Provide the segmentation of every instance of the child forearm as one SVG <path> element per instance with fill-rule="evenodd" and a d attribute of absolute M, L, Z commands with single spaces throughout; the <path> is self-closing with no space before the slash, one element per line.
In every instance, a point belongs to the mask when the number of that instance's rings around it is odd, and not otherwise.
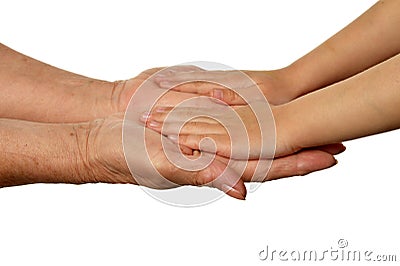
<path fill-rule="evenodd" d="M 288 71 L 296 82 L 296 97 L 347 78 L 354 75 L 395 55 L 400 52 L 400 37 L 399 33 L 400 23 L 400 1 L 396 0 L 387 0 L 378 2 L 361 16 L 342 30 L 315 49 L 289 66 Z"/>
<path fill-rule="evenodd" d="M 304 147 L 309 147 L 331 143 L 335 143 L 395 129 L 400 128 L 400 54 L 362 73 L 344 81 L 302 97 L 290 103 L 276 108 L 277 132 L 278 138 L 284 139 L 284 142 L 295 150 Z"/>

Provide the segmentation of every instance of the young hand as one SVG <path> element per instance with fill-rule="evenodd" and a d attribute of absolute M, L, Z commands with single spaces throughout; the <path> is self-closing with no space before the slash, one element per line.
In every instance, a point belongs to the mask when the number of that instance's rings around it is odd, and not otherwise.
<path fill-rule="evenodd" d="M 298 96 L 295 77 L 290 68 L 283 68 L 283 69 L 268 71 L 242 71 L 238 70 L 226 71 L 199 71 L 197 70 L 185 71 L 181 69 L 174 72 L 159 74 L 155 74 L 155 81 L 160 88 L 169 89 L 176 91 L 188 93 L 194 93 L 200 95 L 213 97 L 222 101 L 230 105 L 241 105 L 247 102 L 239 95 L 248 95 L 247 91 L 251 88 L 258 87 L 267 98 L 270 103 L 276 105 L 288 102 Z"/>
<path fill-rule="evenodd" d="M 145 114 L 141 116 L 141 120 L 147 127 L 152 129 L 174 141 L 184 147 L 188 147 L 192 149 L 212 153 L 229 158 L 244 160 L 253 159 L 270 159 L 274 157 L 275 139 L 275 130 L 273 118 L 266 108 L 269 108 L 268 104 L 256 102 L 251 105 L 232 107 L 212 102 L 206 98 L 197 98 L 177 107 L 156 107 L 150 115 Z M 206 138 L 212 139 L 216 145 L 210 141 L 207 141 Z"/>

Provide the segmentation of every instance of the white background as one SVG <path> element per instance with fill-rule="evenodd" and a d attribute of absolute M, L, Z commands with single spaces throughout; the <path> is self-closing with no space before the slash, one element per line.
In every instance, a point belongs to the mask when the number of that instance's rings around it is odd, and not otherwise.
<path fill-rule="evenodd" d="M 341 238 L 348 240 L 350 249 L 357 250 L 369 249 L 384 254 L 397 254 L 400 261 L 400 218 L 398 214 L 399 190 L 399 165 L 400 131 L 383 134 L 346 143 L 347 151 L 338 157 L 339 163 L 335 168 L 301 177 L 297 177 L 266 183 L 254 193 L 249 194 L 245 202 L 226 197 L 210 205 L 197 208 L 179 208 L 165 205 L 149 197 L 138 187 L 126 185 L 33 185 L 0 189 L 0 265 L 206 265 L 266 265 L 272 263 L 258 260 L 258 252 L 268 245 L 273 249 L 312 249 L 323 250 L 337 247 L 337 241 Z M 285 66 L 306 53 L 353 20 L 376 1 L 371 0 L 299 1 L 197 1 L 28 1 L 8 0 L 1 1 L 0 30 L 0 42 L 42 61 L 73 72 L 101 79 L 110 80 L 131 78 L 146 68 L 172 65 L 190 61 L 202 60 L 220 62 L 238 69 L 272 69 Z M 280 265 L 291 265 L 282 261 Z"/>

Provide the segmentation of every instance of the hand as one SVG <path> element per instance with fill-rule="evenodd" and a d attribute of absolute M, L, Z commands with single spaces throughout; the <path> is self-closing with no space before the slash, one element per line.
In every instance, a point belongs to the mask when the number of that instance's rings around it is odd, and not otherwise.
<path fill-rule="evenodd" d="M 280 157 L 298 152 L 302 147 L 290 142 L 287 137 L 287 130 L 280 127 L 279 108 L 273 106 L 272 111 L 274 115 L 276 123 L 276 149 L 274 155 L 271 139 L 275 132 L 272 119 L 268 119 L 268 113 L 258 116 L 267 121 L 260 132 L 260 123 L 254 113 L 260 114 L 265 106 L 252 103 L 253 110 L 250 105 L 234 107 L 234 111 L 228 106 L 212 102 L 207 99 L 200 98 L 190 102 L 193 106 L 177 107 L 173 108 L 169 107 L 158 107 L 150 115 L 142 116 L 141 120 L 147 127 L 165 135 L 174 142 L 179 143 L 180 146 L 211 153 L 215 153 L 221 156 L 240 160 L 255 159 L 272 159 L 273 156 Z M 216 146 L 202 142 L 205 138 L 210 138 L 215 142 Z M 246 134 L 239 134 L 243 122 Z M 323 150 L 333 145 L 318 147 L 318 149 Z M 334 144 L 337 148 L 341 149 L 345 148 L 340 144 Z M 191 120 L 187 123 L 189 117 L 199 117 Z M 240 118 L 235 117 L 236 113 Z M 248 142 L 244 139 L 248 137 Z"/>
<path fill-rule="evenodd" d="M 282 144 L 277 145 L 283 149 L 278 149 L 276 155 L 282 154 L 291 154 L 273 161 L 269 175 L 262 180 L 267 180 L 296 175 L 302 175 L 329 167 L 337 163 L 333 156 L 344 151 L 345 147 L 341 144 L 333 144 L 316 147 L 309 149 L 301 149 L 298 147 L 286 145 L 277 136 L 277 141 Z M 192 92 L 202 95 L 214 96 L 214 98 L 222 98 L 214 94 L 216 88 L 224 90 L 222 99 L 226 102 L 232 104 L 244 104 L 243 100 L 230 90 L 222 86 L 217 86 L 213 83 L 202 82 L 180 83 L 200 79 L 227 84 L 221 78 L 236 80 L 239 75 L 237 71 L 210 71 L 198 73 L 194 71 L 184 73 L 177 72 L 166 75 L 156 75 L 154 80 L 165 88 L 179 84 L 171 90 L 187 93 Z M 201 119 L 185 125 L 182 129 L 179 142 L 195 148 L 199 148 L 199 140 L 206 136 L 192 135 L 191 137 L 188 133 L 193 133 L 193 127 L 202 126 L 207 126 L 207 129 L 201 128 L 203 132 L 210 130 L 209 125 L 216 131 L 211 134 L 211 137 L 221 139 L 217 143 L 217 152 L 222 155 L 226 155 L 230 154 L 230 143 L 226 141 L 226 130 L 213 120 L 205 120 Z M 267 97 L 272 103 L 277 104 L 284 103 L 296 96 L 295 91 L 283 87 L 285 86 L 274 88 L 271 81 L 269 86 L 263 86 L 263 91 L 268 92 Z M 149 119 L 145 118 L 141 121 L 147 120 L 147 126 L 161 133 L 161 125 L 166 112 L 171 109 L 164 108 L 164 114 L 158 113 L 153 117 L 154 112 L 150 115 Z M 235 107 L 243 121 L 254 121 L 254 115 L 246 111 L 246 107 Z M 248 123 L 247 131 L 251 132 L 250 139 L 256 140 L 260 133 L 255 130 L 251 130 L 253 123 Z M 173 133 L 173 138 L 177 137 L 176 126 L 174 131 L 173 127 L 164 125 L 165 133 Z M 251 158 L 258 157 L 254 153 L 257 141 L 251 141 L 250 154 Z M 245 72 L 253 76 L 264 74 L 261 72 Z M 278 71 L 271 71 L 271 76 L 279 77 Z M 172 84 L 162 83 L 164 81 L 172 81 Z M 150 126 L 152 120 L 159 123 L 154 123 Z M 245 88 L 239 89 L 239 91 L 245 91 Z M 243 119 L 246 115 L 251 118 Z M 184 77 L 179 78 L 182 73 Z M 256 81 L 259 85 L 263 83 Z M 249 171 L 251 172 L 251 167 L 248 167 Z M 264 79 L 264 84 L 268 84 Z M 172 132 L 167 131 L 172 128 Z M 273 97 L 269 97 L 270 93 Z"/>
<path fill-rule="evenodd" d="M 155 75 L 155 80 L 161 88 L 188 93 L 194 93 L 200 95 L 213 97 L 225 102 L 230 105 L 241 105 L 246 103 L 238 94 L 245 94 L 248 89 L 257 85 L 262 92 L 267 98 L 270 103 L 276 105 L 285 103 L 290 101 L 297 97 L 298 93 L 294 79 L 290 68 L 269 71 L 241 71 L 237 70 L 233 71 L 200 71 L 195 69 L 188 71 L 184 71 L 183 69 L 168 73 Z M 232 90 L 225 88 L 228 87 L 235 89 L 236 93 Z"/>
<path fill-rule="evenodd" d="M 328 152 L 316 150 L 308 150 L 286 157 L 275 159 L 272 163 L 269 173 L 265 176 L 266 170 L 262 167 L 269 167 L 270 163 L 268 160 L 250 160 L 249 162 L 240 160 L 229 160 L 223 157 L 217 156 L 211 165 L 200 171 L 185 171 L 176 167 L 170 163 L 166 157 L 158 134 L 150 130 L 146 130 L 146 145 L 152 163 L 161 175 L 154 175 L 154 168 L 147 168 L 145 155 L 137 153 L 135 157 L 130 157 L 137 161 L 129 164 L 143 167 L 139 169 L 132 169 L 132 172 L 137 173 L 133 178 L 125 160 L 122 144 L 122 138 L 123 122 L 122 115 L 115 115 L 110 117 L 96 120 L 89 123 L 74 125 L 79 147 L 78 157 L 82 158 L 84 167 L 78 172 L 87 177 L 80 183 L 91 182 L 126 183 L 145 185 L 153 188 L 164 189 L 176 187 L 180 185 L 207 185 L 215 187 L 235 198 L 244 199 L 246 192 L 243 182 L 259 182 L 297 175 L 302 175 L 334 165 L 335 161 L 330 153 L 334 154 L 340 152 L 340 147 L 331 147 Z M 226 174 L 218 178 L 224 170 L 229 162 L 233 172 L 228 169 L 230 176 Z M 129 131 L 135 131 L 139 127 L 133 123 L 129 127 Z M 241 181 L 234 177 L 244 169 Z M 197 154 L 189 155 L 191 150 L 183 150 L 192 158 L 197 158 Z"/>
<path fill-rule="evenodd" d="M 128 161 L 128 165 L 125 161 L 124 152 L 122 143 L 123 115 L 115 115 L 110 117 L 102 119 L 98 119 L 88 124 L 77 125 L 76 128 L 80 150 L 79 154 L 84 162 L 85 167 L 84 171 L 89 180 L 113 183 L 130 183 L 147 186 L 152 188 L 163 189 L 172 188 L 181 185 L 206 185 L 218 188 L 233 197 L 240 199 L 245 199 L 246 191 L 243 182 L 235 172 L 229 169 L 224 172 L 226 166 L 225 162 L 218 160 L 212 161 L 210 165 L 202 170 L 198 171 L 186 171 L 176 167 L 168 160 L 163 149 L 169 149 L 175 156 L 173 146 L 176 146 L 167 139 L 163 147 L 160 139 L 160 135 L 150 130 L 145 130 L 147 152 L 142 150 L 139 143 L 143 139 L 134 138 L 142 133 L 144 128 L 136 123 L 125 121 L 126 131 L 129 135 L 124 137 L 129 145 L 125 145 L 125 153 Z M 133 179 L 131 175 L 128 166 L 129 165 L 134 175 Z M 196 155 L 187 155 L 192 159 L 196 158 Z M 191 153 L 191 150 L 186 150 L 187 153 Z M 147 153 L 150 159 L 148 160 Z"/>
<path fill-rule="evenodd" d="M 110 110 L 109 115 L 112 115 L 113 113 L 124 112 L 128 105 L 131 98 L 142 84 L 149 79 L 158 72 L 168 75 L 176 72 L 185 71 L 185 72 L 194 71 L 201 72 L 205 70 L 195 66 L 185 65 L 180 66 L 176 66 L 165 68 L 162 67 L 149 69 L 142 72 L 137 76 L 128 80 L 118 81 L 114 82 L 111 94 L 112 96 L 110 97 L 111 101 L 110 105 L 113 106 Z M 171 91 L 168 97 L 164 97 L 158 104 L 170 106 L 174 106 L 175 103 L 179 103 L 187 98 L 184 94 L 176 92 Z M 157 87 L 155 82 L 154 84 L 156 88 Z"/>
<path fill-rule="evenodd" d="M 268 161 L 251 160 L 250 162 L 238 160 L 231 160 L 230 168 L 236 173 L 229 171 L 230 176 L 224 176 L 216 179 L 224 170 L 228 162 L 226 158 L 218 156 L 210 166 L 200 172 L 186 171 L 177 168 L 168 161 L 161 146 L 160 135 L 146 129 L 146 143 L 151 161 L 161 175 L 154 175 L 154 169 L 146 167 L 139 169 L 133 169 L 136 179 L 132 178 L 128 167 L 123 156 L 121 135 L 122 131 L 122 117 L 114 116 L 105 119 L 101 119 L 91 123 L 80 139 L 84 141 L 80 146 L 86 160 L 87 170 L 93 178 L 103 182 L 132 183 L 145 185 L 156 188 L 167 188 L 185 184 L 200 185 L 207 184 L 218 188 L 236 198 L 244 198 L 246 191 L 242 181 L 262 181 L 295 175 L 304 174 L 331 166 L 336 163 L 330 153 L 321 151 L 307 151 L 291 156 L 275 160 L 272 164 L 268 176 L 262 173 L 266 173 L 263 169 L 257 171 L 257 166 L 270 165 Z M 158 101 L 164 103 L 177 99 L 168 92 Z M 134 164 L 142 166 L 144 157 L 137 152 Z M 132 132 L 144 129 L 140 125 L 130 124 Z M 188 156 L 197 157 L 196 153 L 191 154 L 191 150 L 183 149 Z M 242 180 L 237 180 L 238 174 L 242 174 Z M 244 173 L 240 172 L 245 167 Z M 185 98 L 193 96 L 189 94 Z M 129 150 L 135 151 L 134 147 Z M 338 152 L 334 150 L 329 152 Z"/>
<path fill-rule="evenodd" d="M 146 114 L 141 117 L 141 122 L 146 123 L 146 126 L 166 136 L 183 147 L 188 147 L 195 150 L 201 150 L 205 152 L 212 153 L 229 158 L 242 160 L 255 159 L 272 159 L 274 156 L 274 149 L 275 145 L 274 140 L 275 130 L 273 118 L 267 110 L 263 110 L 263 108 L 269 108 L 268 104 L 263 104 L 253 103 L 254 111 L 249 105 L 239 106 L 234 108 L 224 105 L 212 102 L 206 98 L 197 98 L 177 107 L 168 107 L 164 106 L 158 107 L 149 115 Z M 210 138 L 216 143 L 216 149 L 213 142 L 201 141 L 206 138 Z M 256 118 L 263 119 L 262 123 Z M 254 114 L 257 113 L 258 117 Z"/>

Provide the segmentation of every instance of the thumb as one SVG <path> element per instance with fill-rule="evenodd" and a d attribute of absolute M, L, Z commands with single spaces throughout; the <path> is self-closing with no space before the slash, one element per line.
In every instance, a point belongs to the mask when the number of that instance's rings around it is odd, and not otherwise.
<path fill-rule="evenodd" d="M 239 175 L 225 164 L 215 159 L 209 166 L 200 173 L 206 176 L 206 179 L 212 180 L 205 185 L 216 188 L 220 190 L 230 196 L 237 199 L 244 200 L 246 197 L 247 191 L 243 181 Z"/>

